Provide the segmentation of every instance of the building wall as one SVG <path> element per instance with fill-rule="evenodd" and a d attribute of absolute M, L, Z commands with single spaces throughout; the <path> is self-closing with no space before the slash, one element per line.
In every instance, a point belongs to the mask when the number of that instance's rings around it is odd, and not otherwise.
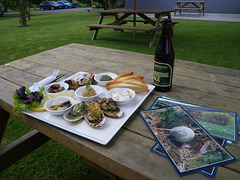
<path fill-rule="evenodd" d="M 240 14 L 240 0 L 203 0 L 205 1 L 205 5 L 206 7 L 205 12 L 210 13 L 217 13 L 236 14 Z M 178 0 L 136 0 L 136 8 L 139 9 L 147 9 L 172 10 L 176 5 L 176 1 Z M 133 9 L 133 0 L 125 0 L 125 8 L 128 9 Z M 188 12 L 192 12 L 190 11 L 185 11 Z"/>

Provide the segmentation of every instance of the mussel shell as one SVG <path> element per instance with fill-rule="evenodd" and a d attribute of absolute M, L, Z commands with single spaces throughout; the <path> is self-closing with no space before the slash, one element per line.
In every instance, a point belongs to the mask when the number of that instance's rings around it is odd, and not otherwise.
<path fill-rule="evenodd" d="M 64 120 L 71 122 L 75 122 L 82 119 L 84 116 L 84 115 L 75 116 L 75 117 L 70 116 L 69 112 L 70 114 L 70 111 L 67 111 L 63 116 Z"/>
<path fill-rule="evenodd" d="M 110 111 L 102 110 L 105 115 L 111 117 L 117 118 L 118 117 L 122 117 L 124 113 L 122 109 L 118 108 L 118 110 L 116 111 Z"/>
<path fill-rule="evenodd" d="M 106 121 L 106 117 L 102 111 L 102 120 L 99 122 L 100 121 L 96 122 L 92 121 L 87 118 L 87 115 L 84 115 L 84 118 L 89 125 L 93 127 L 98 128 L 102 126 L 105 122 Z"/>
<path fill-rule="evenodd" d="M 89 125 L 96 128 L 100 127 L 105 123 L 106 119 L 106 117 L 103 112 L 100 108 L 99 104 L 92 102 L 87 105 L 88 106 L 89 104 L 93 104 L 92 103 L 97 105 L 96 109 L 94 110 L 100 111 L 101 115 L 100 114 L 101 118 L 102 119 L 95 119 L 93 118 L 91 119 L 87 117 L 90 115 L 91 115 L 92 112 L 89 111 L 88 108 L 86 110 L 84 114 L 84 118 Z M 93 119 L 94 119 L 95 120 L 91 120 Z"/>
<path fill-rule="evenodd" d="M 100 105 L 100 107 L 103 112 L 106 116 L 113 117 L 113 118 L 122 117 L 124 113 L 123 110 L 118 107 L 116 102 L 111 98 L 110 99 L 104 98 L 100 98 L 99 97 L 98 102 Z M 106 106 L 107 104 L 107 108 Z"/>
<path fill-rule="evenodd" d="M 83 118 L 84 116 L 85 105 L 83 103 L 79 103 L 75 105 L 68 111 L 63 115 L 64 120 L 71 122 L 74 122 L 79 120 Z M 73 113 L 75 114 L 74 116 L 72 111 L 76 111 Z"/>

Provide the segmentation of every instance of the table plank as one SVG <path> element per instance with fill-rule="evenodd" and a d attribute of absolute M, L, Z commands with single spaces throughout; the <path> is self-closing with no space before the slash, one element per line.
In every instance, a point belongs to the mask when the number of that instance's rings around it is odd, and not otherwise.
<path fill-rule="evenodd" d="M 96 50 L 91 56 L 91 52 L 86 52 L 86 50 L 80 51 L 77 52 L 75 48 L 68 53 L 70 54 L 63 55 L 59 55 L 59 52 L 47 52 L 37 55 L 33 57 L 29 57 L 35 62 L 40 62 L 44 64 L 61 69 L 63 65 L 68 71 L 77 72 L 83 70 L 74 64 L 82 61 L 82 66 L 89 71 L 93 71 L 95 73 L 102 72 L 106 69 L 112 69 L 110 70 L 119 74 L 125 71 L 133 71 L 137 74 L 143 74 L 147 83 L 152 84 L 152 73 L 151 73 L 153 65 L 153 56 L 145 55 L 141 54 L 138 59 L 129 57 L 127 53 L 123 55 L 117 52 L 109 54 L 108 51 L 102 52 Z M 233 73 L 229 73 L 229 70 L 224 68 L 216 68 L 215 72 L 213 69 L 215 67 L 205 65 L 201 65 L 202 69 L 196 67 L 200 64 L 195 63 L 185 62 L 186 67 L 182 67 L 181 65 L 183 61 L 176 60 L 175 64 L 174 75 L 174 85 L 198 90 L 199 91 L 207 92 L 211 95 L 219 95 L 228 98 L 239 98 L 240 88 L 231 88 L 234 87 L 239 87 L 239 83 L 240 76 L 233 76 L 234 71 L 233 69 Z M 46 58 L 47 56 L 56 61 L 53 63 L 48 61 Z M 106 58 L 110 60 L 104 64 L 102 63 Z M 68 58 L 71 58 L 71 62 L 65 60 Z M 143 62 L 145 69 L 141 68 Z M 190 69 L 189 66 L 197 68 Z M 122 62 L 120 66 L 118 63 L 119 61 Z M 199 83 L 195 83 L 196 79 L 197 79 Z M 98 67 L 98 71 L 94 70 Z M 112 59 L 111 56 L 115 56 Z M 221 71 L 221 74 L 217 73 Z"/>
<path fill-rule="evenodd" d="M 159 14 L 166 13 L 170 12 L 168 11 L 173 12 L 173 10 L 161 10 L 145 9 L 135 9 L 137 10 L 129 9 L 110 9 L 112 10 L 108 10 L 98 11 L 98 13 L 105 14 L 109 14 L 124 13 L 133 13 L 137 14 L 141 13 L 148 14 Z"/>
<path fill-rule="evenodd" d="M 112 64 L 108 66 L 116 67 L 118 62 L 116 61 L 120 61 L 123 63 L 121 64 L 128 63 L 133 66 L 141 66 L 141 63 L 145 63 L 146 68 L 152 68 L 153 64 L 153 55 L 147 55 L 139 53 L 134 53 L 133 52 L 131 56 L 129 52 L 121 53 L 117 51 L 109 53 L 109 51 L 100 51 L 99 52 L 97 48 L 94 53 L 90 50 L 84 49 L 84 45 L 81 50 L 76 47 L 71 47 L 64 51 L 65 56 L 58 57 L 58 60 L 63 62 L 66 61 L 66 56 L 73 58 L 72 60 L 76 62 L 76 63 L 80 60 L 86 59 L 88 61 L 82 62 L 85 66 L 89 66 L 93 64 L 103 60 L 106 57 L 112 59 L 107 62 Z M 211 75 L 211 80 L 218 80 L 220 83 L 224 76 L 228 76 L 229 81 L 223 82 L 230 85 L 234 84 L 236 86 L 240 86 L 238 82 L 240 75 L 239 71 L 213 66 L 211 66 L 185 61 L 181 61 L 178 63 L 178 60 L 175 60 L 175 71 L 179 72 L 176 74 L 186 74 L 190 74 L 187 76 L 194 76 L 197 78 L 205 80 Z M 40 54 L 34 57 L 28 57 L 35 60 L 31 60 L 35 62 L 41 61 L 42 64 L 48 63 L 49 65 L 53 64 L 43 59 L 48 56 L 53 57 L 58 55 L 60 50 L 55 50 L 57 51 L 52 51 L 48 53 Z M 178 64 L 180 63 L 180 68 L 178 68 Z M 136 63 L 137 60 L 140 63 Z M 135 55 L 134 58 L 132 55 Z"/>
<path fill-rule="evenodd" d="M 87 70 L 95 73 L 99 73 L 105 71 L 105 69 L 111 69 L 111 71 L 119 74 L 125 71 L 129 71 L 133 70 L 135 74 L 143 74 L 147 83 L 151 84 L 152 80 L 152 73 L 151 73 L 153 65 L 153 56 L 139 53 L 132 53 L 125 51 L 114 50 L 111 54 L 107 48 L 96 48 L 93 53 L 90 47 L 88 50 L 85 45 L 79 45 L 70 44 L 65 52 L 62 48 L 58 48 L 52 51 L 48 51 L 40 54 L 25 58 L 24 61 L 29 60 L 29 63 L 40 63 L 43 65 L 49 65 L 45 72 L 40 64 L 35 68 L 43 78 L 44 74 L 49 74 L 48 70 L 53 71 L 54 67 L 61 69 L 65 68 L 64 72 L 69 73 L 63 78 L 65 78 L 79 71 Z M 162 93 L 170 96 L 174 96 L 186 101 L 187 97 L 191 100 L 190 96 L 196 96 L 192 103 L 204 105 L 206 101 L 211 104 L 211 107 L 222 108 L 222 109 L 231 110 L 227 108 L 230 104 L 228 98 L 231 98 L 236 106 L 231 106 L 235 108 L 239 106 L 235 99 L 239 99 L 239 88 L 232 88 L 235 87 L 239 87 L 240 76 L 239 71 L 223 68 L 199 64 L 180 60 L 176 60 L 174 70 L 174 76 L 173 93 Z M 30 73 L 35 64 L 27 65 L 27 68 L 21 67 L 19 61 L 9 64 L 15 68 L 19 68 Z M 47 61 L 47 56 L 55 60 L 55 62 Z M 80 60 L 83 68 L 80 68 L 76 65 Z M 103 64 L 101 62 L 107 59 L 107 63 Z M 191 93 L 192 89 L 195 89 L 196 93 Z M 70 62 L 65 60 L 69 58 L 73 61 Z M 63 56 L 58 54 L 63 51 Z M 145 69 L 141 68 L 143 63 L 144 65 Z M 197 79 L 199 83 L 195 83 L 196 79 Z M 5 78 L 8 77 L 2 73 Z M 198 101 L 202 98 L 204 101 Z M 117 64 L 122 61 L 121 65 Z M 34 79 L 32 82 L 39 80 Z M 179 94 L 175 92 L 179 90 Z M 98 68 L 97 71 L 94 69 Z M 219 100 L 219 96 L 221 96 Z"/>

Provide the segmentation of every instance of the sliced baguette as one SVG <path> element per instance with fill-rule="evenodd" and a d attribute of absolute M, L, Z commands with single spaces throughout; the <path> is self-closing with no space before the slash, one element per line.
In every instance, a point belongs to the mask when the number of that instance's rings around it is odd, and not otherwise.
<path fill-rule="evenodd" d="M 117 88 L 129 88 L 133 90 L 137 93 L 144 92 L 149 92 L 148 86 L 146 85 L 139 85 L 127 83 L 121 82 L 123 83 L 118 83 L 109 85 L 105 88 L 109 91 L 110 89 Z"/>
<path fill-rule="evenodd" d="M 133 90 L 137 93 L 144 92 L 149 92 L 148 86 L 147 86 L 145 81 L 143 80 L 144 78 L 144 76 L 138 75 L 133 75 L 133 72 L 124 72 L 118 76 L 106 85 L 106 89 L 109 90 L 113 88 L 129 88 Z"/>

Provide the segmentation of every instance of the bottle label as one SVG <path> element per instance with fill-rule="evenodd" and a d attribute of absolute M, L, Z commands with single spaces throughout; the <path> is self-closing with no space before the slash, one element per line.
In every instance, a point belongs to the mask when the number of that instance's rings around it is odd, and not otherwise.
<path fill-rule="evenodd" d="M 169 64 L 163 63 L 161 63 L 154 61 L 154 69 L 153 80 L 153 84 L 157 86 L 162 86 L 167 87 L 165 86 L 170 86 L 172 82 L 172 68 Z"/>

